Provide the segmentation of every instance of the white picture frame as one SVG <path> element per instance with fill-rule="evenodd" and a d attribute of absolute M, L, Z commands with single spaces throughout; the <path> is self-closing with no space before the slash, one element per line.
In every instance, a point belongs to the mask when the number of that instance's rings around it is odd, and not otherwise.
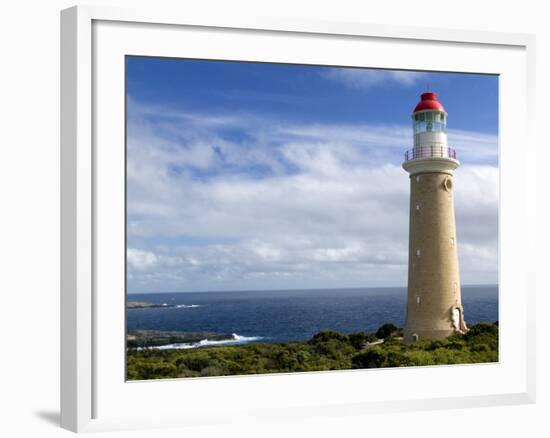
<path fill-rule="evenodd" d="M 104 7 L 78 6 L 61 12 L 61 426 L 75 432 L 205 424 L 246 418 L 265 419 L 336 415 L 528 403 L 535 401 L 535 366 L 534 249 L 536 232 L 534 214 L 536 157 L 532 111 L 534 104 L 534 37 L 529 35 L 348 23 L 273 18 L 202 16 L 189 11 L 131 10 Z M 124 362 L 124 272 L 119 272 L 125 256 L 120 250 L 123 204 L 124 168 L 120 166 L 124 147 L 124 77 L 120 75 L 124 54 L 249 60 L 487 73 L 500 74 L 500 157 L 501 185 L 499 261 L 501 359 L 498 364 L 314 373 L 169 380 L 152 382 L 125 382 L 120 364 Z M 429 50 L 433 58 L 414 56 Z M 131 405 L 134 400 L 143 400 L 144 406 Z M 192 403 L 181 396 L 183 387 Z M 514 352 L 506 346 L 515 344 Z M 367 61 L 364 50 L 371 54 Z"/>

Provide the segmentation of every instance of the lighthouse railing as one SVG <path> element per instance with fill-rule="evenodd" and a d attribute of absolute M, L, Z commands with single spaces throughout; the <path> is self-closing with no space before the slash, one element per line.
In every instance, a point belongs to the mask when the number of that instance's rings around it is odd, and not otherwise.
<path fill-rule="evenodd" d="M 410 160 L 428 158 L 446 158 L 457 159 L 456 152 L 454 148 L 444 145 L 438 144 L 428 145 L 418 146 L 408 150 L 405 153 L 405 159 L 406 161 Z"/>

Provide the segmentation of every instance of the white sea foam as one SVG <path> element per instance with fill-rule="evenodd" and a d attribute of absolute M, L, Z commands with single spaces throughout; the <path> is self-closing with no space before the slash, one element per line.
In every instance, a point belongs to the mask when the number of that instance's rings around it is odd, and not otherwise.
<path fill-rule="evenodd" d="M 225 345 L 232 344 L 240 344 L 252 342 L 262 339 L 262 337 L 251 337 L 241 336 L 237 334 L 233 333 L 232 335 L 233 339 L 221 340 L 214 340 L 210 341 L 207 339 L 201 340 L 198 344 L 199 347 L 204 346 Z"/>
<path fill-rule="evenodd" d="M 202 305 L 192 304 L 189 305 L 185 304 L 179 304 L 174 306 L 177 308 L 193 308 L 202 307 Z"/>
<path fill-rule="evenodd" d="M 233 333 L 232 335 L 232 339 L 216 340 L 212 340 L 204 339 L 196 343 L 179 343 L 148 347 L 138 348 L 138 350 L 150 348 L 155 349 L 163 350 L 170 349 L 189 349 L 212 346 L 227 345 L 235 345 L 244 344 L 256 341 L 263 339 L 263 337 L 255 336 L 249 337 L 243 336 Z"/>

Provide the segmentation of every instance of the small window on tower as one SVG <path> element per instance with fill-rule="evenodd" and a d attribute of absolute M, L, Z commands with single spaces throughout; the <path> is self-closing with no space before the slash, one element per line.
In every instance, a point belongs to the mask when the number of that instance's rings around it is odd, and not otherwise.
<path fill-rule="evenodd" d="M 416 251 L 416 255 L 417 257 L 420 256 L 421 252 L 420 249 L 417 249 Z"/>

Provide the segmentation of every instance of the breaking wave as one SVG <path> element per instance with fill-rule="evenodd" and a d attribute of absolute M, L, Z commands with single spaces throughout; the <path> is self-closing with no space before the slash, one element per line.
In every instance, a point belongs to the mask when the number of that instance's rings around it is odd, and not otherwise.
<path fill-rule="evenodd" d="M 144 348 L 150 348 L 162 350 L 169 349 L 190 349 L 204 347 L 224 345 L 235 345 L 244 344 L 264 339 L 263 337 L 255 336 L 249 337 L 243 336 L 233 333 L 231 339 L 217 340 L 212 340 L 204 339 L 196 343 L 183 343 L 169 344 L 160 346 L 146 347 Z"/>

